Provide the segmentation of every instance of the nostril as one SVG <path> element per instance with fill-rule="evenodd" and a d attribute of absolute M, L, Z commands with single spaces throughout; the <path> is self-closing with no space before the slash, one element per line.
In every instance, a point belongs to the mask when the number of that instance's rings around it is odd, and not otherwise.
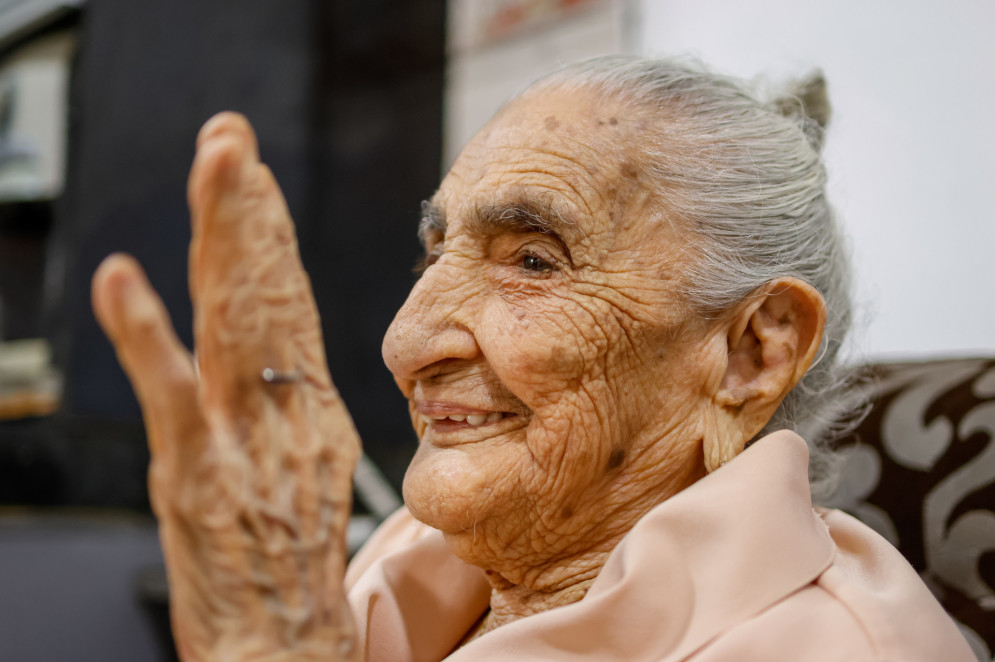
<path fill-rule="evenodd" d="M 439 319 L 444 327 L 440 329 L 438 324 L 432 324 L 430 319 L 410 320 L 405 323 L 392 325 L 384 339 L 383 354 L 387 366 L 397 379 L 424 379 L 426 374 L 433 375 L 445 372 L 451 363 L 477 359 L 481 354 L 472 331 L 452 319 Z"/>
<path fill-rule="evenodd" d="M 420 369 L 413 375 L 413 379 L 416 381 L 437 379 L 451 373 L 458 372 L 466 363 L 466 359 L 460 358 L 444 358 L 436 361 Z"/>

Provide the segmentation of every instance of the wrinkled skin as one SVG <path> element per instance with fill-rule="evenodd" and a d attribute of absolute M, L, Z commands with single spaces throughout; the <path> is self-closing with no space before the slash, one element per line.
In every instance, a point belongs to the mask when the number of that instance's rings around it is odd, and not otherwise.
<path fill-rule="evenodd" d="M 632 147 L 646 123 L 615 101 L 585 92 L 556 90 L 530 94 L 505 109 L 468 145 L 431 201 L 423 231 L 429 264 L 385 336 L 382 355 L 408 401 L 420 445 L 403 483 L 406 504 L 415 517 L 442 531 L 455 554 L 485 570 L 492 584 L 491 608 L 465 641 L 516 619 L 581 599 L 615 545 L 645 512 L 735 456 L 762 427 L 811 362 L 821 337 L 824 312 L 818 292 L 800 281 L 779 278 L 718 319 L 700 320 L 681 299 L 683 273 L 694 256 L 686 231 L 662 217 Z M 168 563 L 175 634 L 183 660 L 355 660 L 359 650 L 342 587 L 350 481 L 360 444 L 327 373 L 314 303 L 296 251 L 291 220 L 269 171 L 259 163 L 253 135 L 244 119 L 227 113 L 203 128 L 189 186 L 195 237 L 191 249 L 191 286 L 196 312 L 197 373 L 135 262 L 122 256 L 108 258 L 94 279 L 94 307 L 142 401 L 153 457 L 149 483 Z M 264 368 L 303 373 L 301 382 L 268 385 L 260 377 Z"/>
<path fill-rule="evenodd" d="M 695 319 L 678 297 L 685 239 L 654 212 L 640 179 L 638 162 L 628 160 L 624 146 L 638 121 L 613 102 L 599 102 L 585 94 L 556 94 L 520 101 L 505 110 L 466 147 L 431 202 L 447 226 L 425 234 L 431 262 L 385 336 L 383 356 L 409 402 L 421 444 L 404 480 L 404 500 L 415 517 L 443 531 L 456 554 L 490 571 L 495 590 L 489 626 L 581 597 L 616 543 L 646 511 L 703 475 L 701 409 L 719 380 L 710 354 L 725 352 L 725 338 L 710 338 L 707 325 Z M 475 221 L 478 209 L 549 208 L 568 225 L 556 235 L 493 221 Z M 472 413 L 504 412 L 501 420 L 476 426 L 431 418 Z"/>
<path fill-rule="evenodd" d="M 286 207 L 269 170 L 259 163 L 254 135 L 243 117 L 225 113 L 211 120 L 201 132 L 188 187 L 194 232 L 190 255 L 190 285 L 195 308 L 197 366 L 175 336 L 160 300 L 155 296 L 135 261 L 125 256 L 108 257 L 94 278 L 94 308 L 140 398 L 152 453 L 149 486 L 168 568 L 173 629 L 179 653 L 185 662 L 224 660 L 353 660 L 357 651 L 351 614 L 344 598 L 345 533 L 351 500 L 351 477 L 359 451 L 358 437 L 327 372 L 319 322 Z M 260 376 L 266 367 L 300 374 L 301 382 L 268 385 Z"/>

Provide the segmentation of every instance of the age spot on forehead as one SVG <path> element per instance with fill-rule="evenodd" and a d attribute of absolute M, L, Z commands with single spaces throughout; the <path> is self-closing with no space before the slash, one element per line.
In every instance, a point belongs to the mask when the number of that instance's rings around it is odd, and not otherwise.
<path fill-rule="evenodd" d="M 554 116 L 550 116 L 545 119 L 545 128 L 550 131 L 554 131 L 558 128 L 560 124 L 558 120 Z"/>
<path fill-rule="evenodd" d="M 621 164 L 620 169 L 621 174 L 624 179 L 632 181 L 636 180 L 639 175 L 639 171 L 630 161 L 626 161 Z"/>
<path fill-rule="evenodd" d="M 617 448 L 611 452 L 607 466 L 608 470 L 612 470 L 618 468 L 623 463 L 625 456 L 625 449 Z"/>
<path fill-rule="evenodd" d="M 560 514 L 563 519 L 567 519 L 571 517 L 574 513 L 574 512 L 571 506 L 568 505 L 563 507 Z"/>

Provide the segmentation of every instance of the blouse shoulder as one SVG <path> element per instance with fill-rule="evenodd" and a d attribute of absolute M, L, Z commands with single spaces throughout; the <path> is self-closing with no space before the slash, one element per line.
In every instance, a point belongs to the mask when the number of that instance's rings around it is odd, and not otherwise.
<path fill-rule="evenodd" d="M 871 659 L 920 661 L 945 660 L 952 662 L 974 662 L 976 658 L 951 617 L 945 611 L 907 560 L 888 541 L 862 522 L 839 510 L 817 509 L 819 514 L 827 525 L 837 549 L 834 562 L 819 578 L 816 585 L 828 593 L 848 611 L 866 634 L 877 657 Z"/>
<path fill-rule="evenodd" d="M 345 576 L 345 588 L 347 592 L 352 589 L 364 572 L 379 559 L 391 553 L 404 548 L 432 534 L 434 530 L 415 519 L 406 507 L 402 507 L 385 520 L 376 530 L 350 561 Z"/>

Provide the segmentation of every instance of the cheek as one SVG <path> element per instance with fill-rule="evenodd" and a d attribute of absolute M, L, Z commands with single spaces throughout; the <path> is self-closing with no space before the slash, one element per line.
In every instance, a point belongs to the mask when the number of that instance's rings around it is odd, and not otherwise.
<path fill-rule="evenodd" d="M 620 437 L 617 396 L 624 391 L 615 384 L 614 349 L 623 343 L 623 336 L 609 307 L 596 300 L 557 299 L 545 310 L 517 308 L 510 306 L 496 307 L 490 311 L 489 328 L 499 329 L 485 350 L 489 363 L 503 383 L 534 412 L 527 439 L 532 465 L 523 475 L 527 492 L 563 497 L 553 485 L 583 483 L 593 479 L 607 462 L 608 456 Z M 568 466 L 570 475 L 562 473 Z"/>
<path fill-rule="evenodd" d="M 573 300 L 562 298 L 547 298 L 541 307 L 528 307 L 500 300 L 485 311 L 482 328 L 488 329 L 487 336 L 477 338 L 490 366 L 513 391 L 516 384 L 535 393 L 575 390 L 586 382 L 600 378 L 604 373 L 604 363 L 614 334 L 603 311 L 588 308 Z"/>

